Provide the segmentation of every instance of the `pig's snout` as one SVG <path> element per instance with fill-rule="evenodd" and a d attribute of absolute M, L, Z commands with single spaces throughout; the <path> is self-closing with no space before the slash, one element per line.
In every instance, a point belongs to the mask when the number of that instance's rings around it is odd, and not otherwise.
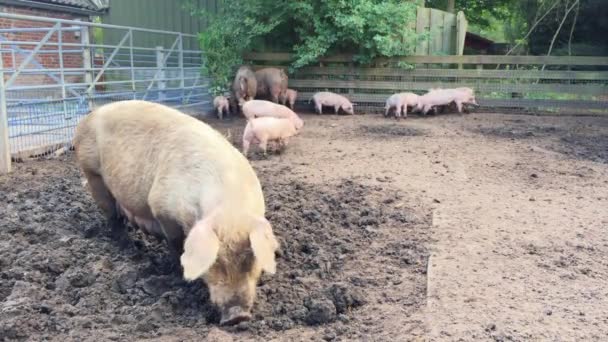
<path fill-rule="evenodd" d="M 247 321 L 251 319 L 251 313 L 247 310 L 239 306 L 235 306 L 222 310 L 220 325 L 234 325 L 244 321 Z"/>

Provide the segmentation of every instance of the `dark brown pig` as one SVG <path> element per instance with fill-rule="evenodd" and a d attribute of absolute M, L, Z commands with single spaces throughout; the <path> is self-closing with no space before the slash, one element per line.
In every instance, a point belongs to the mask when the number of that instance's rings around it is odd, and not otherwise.
<path fill-rule="evenodd" d="M 97 108 L 77 125 L 74 141 L 77 162 L 84 174 L 93 197 L 108 218 L 114 229 L 124 229 L 118 222 L 119 211 L 148 232 L 164 236 L 173 251 L 179 253 L 185 279 L 191 281 L 201 278 L 207 283 L 211 300 L 221 310 L 221 324 L 233 324 L 250 318 L 255 296 L 255 288 L 262 271 L 274 274 L 276 266 L 274 254 L 279 245 L 265 216 L 265 204 L 260 184 L 254 171 L 244 156 L 218 132 L 199 120 L 163 105 L 142 101 L 132 100 L 113 103 Z"/>
<path fill-rule="evenodd" d="M 256 96 L 258 86 L 256 76 L 254 72 L 247 66 L 241 66 L 238 70 L 235 76 L 233 83 L 233 95 L 231 98 L 233 109 L 238 112 L 244 102 L 254 99 Z"/>
<path fill-rule="evenodd" d="M 279 104 L 279 100 L 285 97 L 288 85 L 288 77 L 282 69 L 274 68 L 263 68 L 255 72 L 257 83 L 257 97 L 261 99 L 266 99 Z"/>

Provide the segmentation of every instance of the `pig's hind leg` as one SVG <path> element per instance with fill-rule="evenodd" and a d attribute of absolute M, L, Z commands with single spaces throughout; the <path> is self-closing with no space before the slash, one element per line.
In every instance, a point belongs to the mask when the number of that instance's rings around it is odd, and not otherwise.
<path fill-rule="evenodd" d="M 123 218 L 118 208 L 117 202 L 106 186 L 101 176 L 84 170 L 83 172 L 87 180 L 93 197 L 95 201 L 104 213 L 107 219 L 107 224 L 112 237 L 121 242 L 121 244 L 126 243 L 128 238 L 126 228 L 124 224 Z"/>

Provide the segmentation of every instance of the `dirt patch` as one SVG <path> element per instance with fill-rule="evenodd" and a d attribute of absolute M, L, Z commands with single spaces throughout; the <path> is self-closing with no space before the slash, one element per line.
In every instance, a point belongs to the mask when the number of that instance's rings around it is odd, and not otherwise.
<path fill-rule="evenodd" d="M 578 134 L 574 134 L 560 138 L 560 143 L 554 149 L 572 158 L 594 161 L 595 162 L 608 163 L 608 135 L 597 135 L 593 136 Z"/>
<path fill-rule="evenodd" d="M 489 127 L 484 127 L 474 130 L 475 132 L 480 134 L 502 138 L 515 139 L 520 139 L 540 137 L 547 137 L 549 136 L 562 134 L 565 132 L 559 128 L 548 126 L 533 126 L 521 124 L 521 126 L 518 121 L 513 121 L 514 125 L 510 125 L 508 124 L 503 126 Z"/>
<path fill-rule="evenodd" d="M 209 302 L 206 288 L 199 283 L 187 283 L 181 279 L 179 267 L 169 254 L 165 245 L 129 227 L 132 245 L 122 249 L 110 238 L 99 210 L 80 183 L 80 175 L 70 155 L 58 160 L 29 162 L 17 165 L 14 174 L 0 178 L 0 233 L 0 335 L 9 340 L 40 340 L 62 338 L 77 340 L 118 340 L 160 337 L 184 338 L 193 334 L 201 339 L 218 326 L 219 314 Z M 270 172 L 260 172 L 269 211 L 268 216 L 282 245 L 276 276 L 262 276 L 253 320 L 222 330 L 252 339 L 280 337 L 283 332 L 304 327 L 318 328 L 326 339 L 351 339 L 371 335 L 369 312 L 388 301 L 404 301 L 401 315 L 416 312 L 425 301 L 428 213 L 415 209 L 407 198 L 386 186 L 366 186 L 350 180 L 316 184 L 282 178 Z M 376 324 L 385 318 L 376 315 Z"/>
<path fill-rule="evenodd" d="M 482 126 L 473 129 L 474 132 L 488 136 L 515 140 L 522 139 L 535 139 L 540 140 L 545 148 L 561 153 L 570 158 L 604 163 L 608 163 L 608 135 L 602 133 L 602 128 L 606 125 L 604 121 L 600 120 L 594 125 L 590 125 L 586 123 L 577 123 L 567 128 L 557 124 L 552 125 L 532 123 L 521 119 L 515 119 L 513 120 L 504 120 L 502 125 Z"/>
<path fill-rule="evenodd" d="M 390 124 L 374 125 L 360 125 L 360 131 L 365 134 L 372 134 L 376 136 L 388 137 L 421 136 L 425 134 L 422 130 L 409 127 L 401 125 L 394 123 Z"/>

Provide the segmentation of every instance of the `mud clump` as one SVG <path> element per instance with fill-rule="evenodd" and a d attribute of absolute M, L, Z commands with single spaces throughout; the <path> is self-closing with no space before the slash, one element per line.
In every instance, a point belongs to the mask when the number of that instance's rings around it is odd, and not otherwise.
<path fill-rule="evenodd" d="M 194 335 L 203 339 L 210 331 L 217 335 L 219 312 L 209 301 L 206 287 L 200 282 L 189 283 L 182 280 L 179 265 L 170 255 L 164 243 L 143 235 L 141 231 L 127 226 L 131 245 L 123 249 L 112 239 L 99 209 L 81 183 L 79 173 L 70 154 L 60 159 L 30 162 L 16 165 L 16 171 L 9 176 L 0 176 L 0 240 L 0 335 L 9 340 L 52 340 L 66 338 L 74 340 L 129 340 L 165 336 L 188 339 Z M 408 275 L 416 285 L 405 296 L 418 298 L 424 303 L 422 264 L 416 261 L 406 264 L 401 261 L 402 254 L 382 254 L 389 229 L 408 231 L 408 243 L 394 247 L 408 249 L 411 260 L 423 260 L 426 256 L 424 223 L 402 219 L 410 216 L 406 207 L 395 207 L 394 203 L 403 202 L 402 195 L 380 186 L 371 187 L 347 180 L 324 184 L 315 184 L 278 177 L 276 173 L 259 172 L 266 199 L 269 219 L 281 244 L 277 275 L 262 275 L 252 320 L 233 327 L 221 327 L 221 331 L 255 339 L 280 337 L 282 332 L 305 326 L 320 329 L 325 337 L 360 338 L 365 326 L 358 321 L 359 312 L 375 302 L 394 275 L 380 267 L 367 267 L 381 258 L 382 265 L 399 269 L 398 275 Z M 24 172 L 27 167 L 38 172 Z"/>
<path fill-rule="evenodd" d="M 367 134 L 372 134 L 376 136 L 390 137 L 419 136 L 425 135 L 422 130 L 400 125 L 394 124 L 384 124 L 382 125 L 361 125 L 360 128 L 361 132 Z"/>

